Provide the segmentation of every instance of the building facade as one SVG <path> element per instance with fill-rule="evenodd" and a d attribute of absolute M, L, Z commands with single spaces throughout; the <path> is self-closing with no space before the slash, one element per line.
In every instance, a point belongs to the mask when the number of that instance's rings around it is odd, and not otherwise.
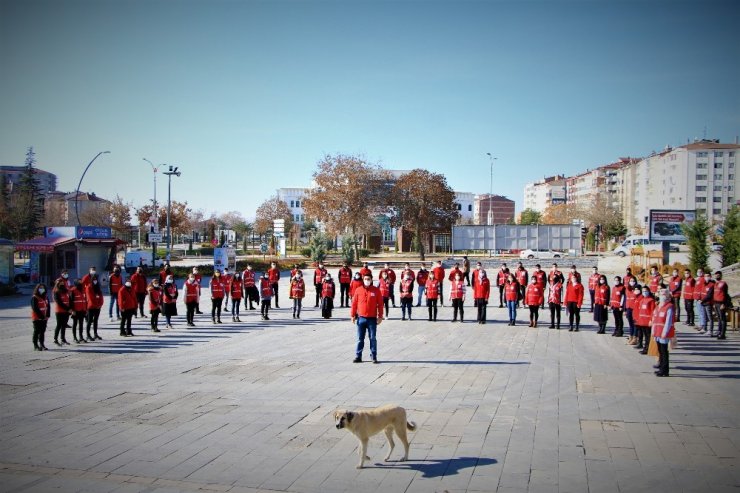
<path fill-rule="evenodd" d="M 294 223 L 299 225 L 302 227 L 306 219 L 304 211 L 302 206 L 303 200 L 309 189 L 305 188 L 281 188 L 277 190 L 277 197 L 286 203 L 291 211 Z"/>
<path fill-rule="evenodd" d="M 6 186 L 8 187 L 8 191 L 12 192 L 14 188 L 18 186 L 26 168 L 25 166 L 0 166 L 0 175 L 4 177 Z M 34 175 L 37 182 L 42 193 L 45 194 L 56 191 L 57 183 L 57 176 L 54 174 L 34 167 Z"/>
<path fill-rule="evenodd" d="M 77 214 L 79 214 L 80 222 L 84 225 L 88 223 L 92 220 L 99 219 L 110 216 L 110 208 L 111 202 L 97 196 L 93 193 L 80 192 L 76 202 L 75 200 L 76 192 L 67 193 L 59 192 L 52 192 L 47 194 L 44 204 L 46 217 L 61 226 L 70 226 L 77 225 Z"/>
<path fill-rule="evenodd" d="M 515 217 L 515 203 L 506 197 L 498 195 L 483 194 L 481 195 L 476 195 L 474 201 L 474 224 L 478 225 L 495 224 L 505 224 L 513 221 Z"/>
<path fill-rule="evenodd" d="M 567 199 L 566 190 L 566 183 L 564 175 L 555 175 L 557 176 L 546 177 L 539 181 L 526 184 L 524 191 L 524 209 L 531 209 L 543 213 L 548 206 L 564 203 Z"/>

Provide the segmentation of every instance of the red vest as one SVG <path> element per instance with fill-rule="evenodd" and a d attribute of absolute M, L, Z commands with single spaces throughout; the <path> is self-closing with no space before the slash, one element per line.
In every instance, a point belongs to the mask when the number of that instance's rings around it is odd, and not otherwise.
<path fill-rule="evenodd" d="M 595 273 L 596 274 L 592 274 L 589 278 L 588 284 L 589 290 L 595 290 L 598 286 L 600 275 Z"/>
<path fill-rule="evenodd" d="M 43 314 L 41 317 L 33 310 L 31 310 L 31 317 L 33 321 L 47 320 L 47 311 L 49 306 L 49 302 L 46 296 L 35 296 L 38 310 Z"/>
<path fill-rule="evenodd" d="M 719 280 L 715 282 L 713 294 L 713 302 L 718 304 L 722 304 L 726 301 L 726 297 L 725 293 L 727 284 L 724 280 Z"/>
<path fill-rule="evenodd" d="M 190 280 L 186 281 L 184 286 L 185 302 L 187 303 L 196 302 L 198 301 L 199 287 L 197 281 L 192 282 L 191 284 Z"/>
<path fill-rule="evenodd" d="M 280 277 L 280 273 L 279 269 L 277 267 L 273 268 L 268 269 L 268 277 L 271 283 L 276 283 L 279 281 Z"/>
<path fill-rule="evenodd" d="M 533 272 L 532 277 L 536 279 L 538 285 L 542 288 L 543 288 L 543 293 L 546 283 L 546 279 L 547 277 L 545 272 L 541 270 L 537 270 Z"/>
<path fill-rule="evenodd" d="M 429 277 L 429 271 L 425 270 L 419 270 L 416 276 L 417 285 L 422 286 L 426 285 L 426 283 Z"/>
<path fill-rule="evenodd" d="M 291 283 L 290 292 L 290 297 L 296 299 L 303 299 L 305 296 L 305 283 L 302 279 L 300 280 L 295 280 Z"/>
<path fill-rule="evenodd" d="M 429 277 L 425 286 L 427 299 L 438 299 L 439 295 L 439 281 L 433 277 Z"/>
<path fill-rule="evenodd" d="M 654 310 L 652 328 L 652 336 L 655 337 L 663 338 L 663 332 L 667 318 L 667 311 L 674 306 L 671 302 L 666 302 L 661 304 Z M 673 323 L 665 338 L 672 338 L 675 334 L 675 325 Z"/>
<path fill-rule="evenodd" d="M 57 291 L 57 297 L 61 299 L 61 300 L 65 305 L 69 306 L 69 291 Z M 55 306 L 55 313 L 68 313 L 57 303 Z"/>
<path fill-rule="evenodd" d="M 79 289 L 75 287 L 71 291 L 72 297 L 73 299 L 72 310 L 76 312 L 87 312 L 87 299 L 83 289 Z"/>
<path fill-rule="evenodd" d="M 636 309 L 637 305 L 637 300 L 642 296 L 640 292 L 630 288 L 626 288 L 626 309 Z"/>
<path fill-rule="evenodd" d="M 434 276 L 437 281 L 442 282 L 444 279 L 445 275 L 445 271 L 443 267 L 439 266 L 432 269 L 432 272 Z"/>
<path fill-rule="evenodd" d="M 135 273 L 130 278 L 132 283 L 132 287 L 133 287 L 136 293 L 146 293 L 147 287 L 147 282 L 146 278 L 143 274 Z"/>
<path fill-rule="evenodd" d="M 243 273 L 242 277 L 244 285 L 245 288 L 254 287 L 255 285 L 255 276 L 254 271 L 250 270 L 245 270 Z"/>
<path fill-rule="evenodd" d="M 162 302 L 162 293 L 161 289 L 152 287 L 149 291 L 149 308 L 150 312 L 152 311 L 159 310 Z"/>
<path fill-rule="evenodd" d="M 519 291 L 519 284 L 516 282 L 507 282 L 505 286 L 505 301 L 518 301 Z"/>
<path fill-rule="evenodd" d="M 388 273 L 388 281 L 390 284 L 394 284 L 396 280 L 396 275 L 394 271 L 392 269 L 388 268 L 381 271 L 381 275 L 383 271 Z"/>
<path fill-rule="evenodd" d="M 641 296 L 637 306 L 637 316 L 635 317 L 635 321 L 636 325 L 641 326 L 649 327 L 651 324 L 651 320 L 653 313 L 655 309 L 655 301 L 652 296 L 645 297 Z"/>
<path fill-rule="evenodd" d="M 533 306 L 537 306 L 541 305 L 544 301 L 544 294 L 542 288 L 538 284 L 534 283 L 530 283 L 527 287 L 525 293 L 525 304 Z"/>
<path fill-rule="evenodd" d="M 517 269 L 515 272 L 515 276 L 520 285 L 526 286 L 528 281 L 528 272 L 526 269 L 522 268 L 523 269 Z"/>
<path fill-rule="evenodd" d="M 348 267 L 343 267 L 339 269 L 338 277 L 340 284 L 347 284 L 351 282 L 352 278 L 352 270 Z"/>
<path fill-rule="evenodd" d="M 650 275 L 649 282 L 650 291 L 654 294 L 658 291 L 658 287 L 662 279 L 662 274 L 661 276 L 659 272 L 654 275 Z"/>
<path fill-rule="evenodd" d="M 451 270 L 449 275 L 448 276 L 448 280 L 452 282 L 456 281 L 456 275 L 459 274 L 461 279 L 465 276 L 464 275 L 463 273 L 460 269 L 455 267 Z"/>
<path fill-rule="evenodd" d="M 557 270 L 551 270 L 548 276 L 548 282 L 553 285 L 555 277 L 563 277 L 561 271 Z"/>
<path fill-rule="evenodd" d="M 562 284 L 563 283 L 559 282 L 551 286 L 550 291 L 548 298 L 549 303 L 557 304 L 561 304 L 562 300 Z"/>
<path fill-rule="evenodd" d="M 490 296 L 490 282 L 487 278 L 483 278 L 476 283 L 473 289 L 474 293 L 474 299 L 481 299 L 488 300 Z"/>
<path fill-rule="evenodd" d="M 260 293 L 262 299 L 270 299 L 273 295 L 273 290 L 269 279 L 262 278 L 260 281 Z"/>
<path fill-rule="evenodd" d="M 322 284 L 322 288 L 321 295 L 322 297 L 326 297 L 333 298 L 335 294 L 335 286 L 333 282 L 329 281 L 324 281 Z"/>
<path fill-rule="evenodd" d="M 680 295 L 680 290 L 677 292 L 678 289 L 681 284 L 682 280 L 679 276 L 672 276 L 669 281 L 669 289 L 672 294 L 673 298 L 680 298 L 681 294 Z"/>
<path fill-rule="evenodd" d="M 390 296 L 390 283 L 387 279 L 381 278 L 378 283 L 378 288 L 380 293 L 383 298 L 389 298 Z M 359 284 L 362 285 L 362 283 Z"/>
<path fill-rule="evenodd" d="M 506 284 L 508 276 L 508 270 L 499 270 L 498 274 L 497 275 L 497 286 L 501 286 Z"/>
<path fill-rule="evenodd" d="M 596 286 L 594 296 L 594 304 L 605 305 L 609 302 L 610 288 L 605 284 Z"/>
<path fill-rule="evenodd" d="M 715 286 L 715 282 L 712 280 L 709 282 L 704 281 L 704 285 L 702 290 L 700 299 L 703 300 L 706 298 L 710 291 L 711 289 L 712 291 Z M 711 299 L 709 300 L 708 301 L 708 305 L 712 305 L 712 299 Z M 713 298 L 714 294 L 712 297 Z"/>
<path fill-rule="evenodd" d="M 694 299 L 694 293 L 696 280 L 691 276 L 687 278 L 684 278 L 683 282 L 682 291 L 682 295 L 685 300 L 690 300 Z"/>
<path fill-rule="evenodd" d="M 705 284 L 704 277 L 702 276 L 697 278 L 694 287 L 694 299 L 699 301 L 703 299 L 704 293 Z"/>
<path fill-rule="evenodd" d="M 622 308 L 623 298 L 625 291 L 625 287 L 622 283 L 614 286 L 611 291 L 610 307 L 615 308 Z"/>
<path fill-rule="evenodd" d="M 222 299 L 225 294 L 225 287 L 223 282 L 220 278 L 213 277 L 210 282 L 211 297 L 217 299 Z"/>
<path fill-rule="evenodd" d="M 325 277 L 327 272 L 325 268 L 316 268 L 314 272 L 314 285 L 322 283 Z"/>
<path fill-rule="evenodd" d="M 400 282 L 399 292 L 400 298 L 413 298 L 413 281 L 404 279 Z"/>
<path fill-rule="evenodd" d="M 452 281 L 450 288 L 450 299 L 462 299 L 465 293 L 465 285 L 463 281 Z"/>
<path fill-rule="evenodd" d="M 242 294 L 243 284 L 241 280 L 232 279 L 228 284 L 228 289 L 231 296 L 233 300 L 241 300 Z"/>
<path fill-rule="evenodd" d="M 350 288 L 349 293 L 351 298 L 354 294 L 354 293 L 358 287 L 363 286 L 363 282 L 364 281 L 360 280 L 353 279 L 350 284 Z"/>
<path fill-rule="evenodd" d="M 176 303 L 178 295 L 178 291 L 176 285 L 173 283 L 169 285 L 165 284 L 163 290 L 163 299 L 164 303 L 169 304 Z"/>

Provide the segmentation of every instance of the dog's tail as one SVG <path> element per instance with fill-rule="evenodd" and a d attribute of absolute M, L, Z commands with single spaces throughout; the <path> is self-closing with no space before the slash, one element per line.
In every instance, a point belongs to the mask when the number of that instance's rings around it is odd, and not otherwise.
<path fill-rule="evenodd" d="M 406 425 L 407 429 L 411 431 L 417 430 L 416 429 L 416 424 L 413 422 L 407 422 Z"/>

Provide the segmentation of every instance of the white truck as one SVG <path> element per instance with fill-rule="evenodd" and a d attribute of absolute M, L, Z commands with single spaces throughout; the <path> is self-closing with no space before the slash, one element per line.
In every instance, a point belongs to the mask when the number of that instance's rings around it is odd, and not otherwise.
<path fill-rule="evenodd" d="M 126 253 L 125 257 L 124 266 L 127 272 L 135 271 L 136 268 L 140 266 L 145 267 L 152 267 L 152 252 L 144 250 L 134 250 Z M 160 267 L 164 264 L 163 260 L 157 257 L 154 263 L 154 267 Z"/>

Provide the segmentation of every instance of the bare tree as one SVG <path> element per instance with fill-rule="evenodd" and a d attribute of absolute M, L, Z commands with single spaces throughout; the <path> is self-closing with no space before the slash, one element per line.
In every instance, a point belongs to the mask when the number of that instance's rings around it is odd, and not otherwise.
<path fill-rule="evenodd" d="M 284 219 L 285 223 L 285 231 L 289 232 L 293 223 L 293 218 L 291 210 L 285 202 L 276 195 L 268 199 L 259 206 L 256 212 L 256 219 L 254 225 L 255 232 L 262 235 L 273 229 L 273 221 L 277 219 Z"/>

